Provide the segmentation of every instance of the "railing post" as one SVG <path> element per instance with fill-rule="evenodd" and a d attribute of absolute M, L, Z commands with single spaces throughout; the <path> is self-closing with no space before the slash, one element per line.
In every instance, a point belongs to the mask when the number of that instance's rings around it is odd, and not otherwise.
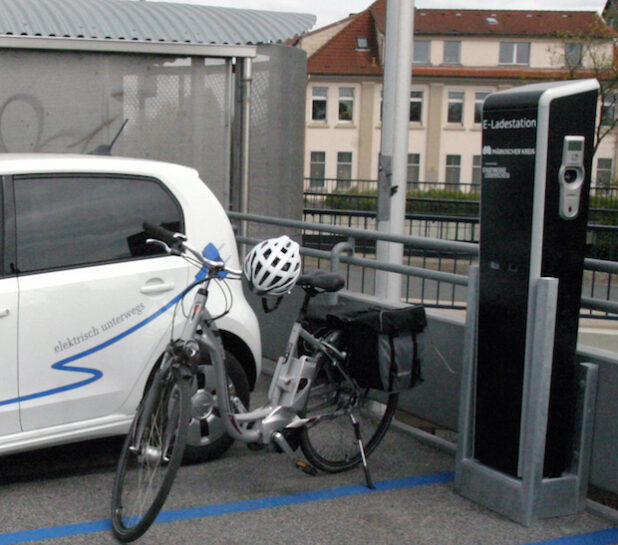
<path fill-rule="evenodd" d="M 350 252 L 350 254 L 354 254 L 354 247 L 355 243 L 354 238 L 350 237 L 347 241 L 337 243 L 331 250 L 330 268 L 331 272 L 338 273 L 340 264 L 340 257 L 344 251 Z M 338 300 L 338 295 L 337 292 L 328 294 L 328 304 L 336 304 Z"/>

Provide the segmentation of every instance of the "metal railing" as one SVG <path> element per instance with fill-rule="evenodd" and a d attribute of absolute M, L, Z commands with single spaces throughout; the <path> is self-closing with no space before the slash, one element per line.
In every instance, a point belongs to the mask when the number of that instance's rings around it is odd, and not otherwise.
<path fill-rule="evenodd" d="M 305 194 L 319 195 L 346 194 L 371 196 L 375 197 L 377 193 L 377 180 L 373 179 L 314 178 L 309 177 L 304 179 L 304 190 Z M 453 192 L 461 195 L 476 194 L 480 193 L 480 184 L 476 182 L 449 182 L 407 181 L 407 191 L 412 192 L 429 193 L 433 191 L 440 192 Z M 594 207 L 613 208 L 618 207 L 618 184 L 607 185 L 602 183 L 593 182 L 590 192 Z"/>
<path fill-rule="evenodd" d="M 476 183 L 408 182 L 406 205 L 407 210 L 405 232 L 411 236 L 434 237 L 455 241 L 478 243 L 480 236 L 479 220 L 480 188 Z M 305 199 L 304 220 L 322 224 L 337 225 L 368 230 L 376 230 L 377 180 L 359 179 L 348 180 L 305 178 Z M 591 187 L 586 257 L 593 259 L 611 261 L 618 259 L 618 186 L 595 184 Z M 587 270 L 584 276 L 583 296 L 595 299 L 613 300 L 618 299 L 614 275 L 603 271 Z M 445 270 L 466 273 L 470 260 L 458 256 L 439 256 L 406 249 L 406 259 L 422 257 L 423 266 L 429 265 Z M 461 290 L 447 287 L 448 295 L 438 285 L 436 306 L 451 306 L 459 309 L 463 302 Z M 332 235 L 321 233 L 305 238 L 311 247 L 326 247 Z M 357 254 L 373 256 L 375 243 L 370 241 L 357 242 Z M 426 282 L 412 286 L 408 285 L 406 297 L 415 289 L 421 289 L 420 300 L 425 300 Z"/>
<path fill-rule="evenodd" d="M 373 194 L 377 193 L 377 180 L 373 179 L 318 178 L 313 178 L 309 177 L 304 179 L 304 191 L 330 194 L 333 193 L 341 193 L 349 191 L 360 194 Z M 433 190 L 442 190 L 459 192 L 464 193 L 472 193 L 480 191 L 480 184 L 471 182 L 440 182 L 418 181 L 407 181 L 407 189 L 410 191 L 421 191 L 425 192 Z"/>
<path fill-rule="evenodd" d="M 379 232 L 362 225 L 353 227 L 334 224 L 327 224 L 228 212 L 230 219 L 251 224 L 263 224 L 295 230 L 302 241 L 305 266 L 309 268 L 328 268 L 344 273 L 349 290 L 372 295 L 374 291 L 375 270 L 383 270 L 406 275 L 402 299 L 408 302 L 419 302 L 429 307 L 465 309 L 469 265 L 477 261 L 479 248 L 477 243 L 407 235 L 393 235 Z M 585 262 L 585 276 L 603 275 L 603 298 L 599 297 L 601 288 L 584 290 L 581 306 L 594 316 L 603 317 L 609 313 L 618 315 L 618 296 L 613 288 L 618 274 L 618 263 L 587 258 Z M 401 265 L 382 263 L 375 260 L 374 248 L 377 240 L 404 244 L 406 262 Z M 258 242 L 258 237 L 236 237 L 241 244 L 252 244 Z M 352 255 L 346 255 L 353 248 Z"/>

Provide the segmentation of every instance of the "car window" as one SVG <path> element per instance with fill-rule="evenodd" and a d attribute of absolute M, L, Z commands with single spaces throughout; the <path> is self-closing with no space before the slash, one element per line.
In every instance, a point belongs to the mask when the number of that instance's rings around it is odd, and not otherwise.
<path fill-rule="evenodd" d="M 150 178 L 81 175 L 14 177 L 14 189 L 16 216 L 17 268 L 22 273 L 136 258 L 161 253 L 155 245 L 146 245 L 142 225 L 144 219 L 175 231 L 182 231 L 182 217 L 180 207 L 170 193 L 158 182 Z"/>

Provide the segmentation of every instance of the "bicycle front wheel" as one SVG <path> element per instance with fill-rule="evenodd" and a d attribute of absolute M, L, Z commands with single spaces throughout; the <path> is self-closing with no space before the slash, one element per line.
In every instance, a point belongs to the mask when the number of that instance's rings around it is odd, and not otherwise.
<path fill-rule="evenodd" d="M 171 372 L 162 377 L 156 377 L 140 405 L 122 449 L 117 468 L 112 497 L 112 522 L 114 537 L 123 542 L 130 542 L 141 536 L 150 526 L 161 509 L 170 489 L 182 459 L 190 416 L 190 388 L 188 380 L 177 380 Z"/>
<path fill-rule="evenodd" d="M 303 453 L 314 466 L 326 472 L 340 472 L 353 467 L 361 462 L 362 458 L 354 428 L 354 421 L 359 422 L 364 449 L 367 456 L 377 447 L 382 440 L 389 426 L 397 406 L 398 395 L 370 389 L 357 390 L 325 356 L 319 356 L 317 377 L 311 387 L 302 417 L 316 417 L 315 421 L 301 429 L 300 442 Z"/>

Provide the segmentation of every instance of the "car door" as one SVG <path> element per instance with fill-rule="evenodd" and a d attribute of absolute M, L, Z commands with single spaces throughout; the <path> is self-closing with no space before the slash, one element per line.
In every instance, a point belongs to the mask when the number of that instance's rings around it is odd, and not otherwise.
<path fill-rule="evenodd" d="M 19 419 L 18 387 L 17 372 L 17 303 L 18 299 L 17 282 L 15 278 L 4 278 L 0 276 L 0 405 L 0 435 L 15 433 L 20 430 Z"/>
<path fill-rule="evenodd" d="M 14 274 L 8 267 L 9 255 L 13 250 L 14 246 L 7 243 L 7 230 L 5 226 L 9 219 L 8 209 L 4 206 L 4 202 L 11 200 L 4 197 L 7 189 L 0 176 L 0 435 L 15 433 L 20 430 L 19 417 L 17 366 L 17 329 L 18 307 L 18 294 L 17 281 Z"/>
<path fill-rule="evenodd" d="M 183 230 L 182 211 L 175 199 L 159 181 L 144 176 L 80 175 L 20 176 L 13 179 L 16 216 L 16 256 L 19 286 L 19 378 L 21 421 L 24 431 L 113 417 L 157 356 L 155 349 L 169 329 L 171 309 L 178 293 L 187 285 L 188 267 L 181 258 L 157 254 L 161 252 L 146 243 L 141 223 L 145 220 L 176 230 Z"/>

